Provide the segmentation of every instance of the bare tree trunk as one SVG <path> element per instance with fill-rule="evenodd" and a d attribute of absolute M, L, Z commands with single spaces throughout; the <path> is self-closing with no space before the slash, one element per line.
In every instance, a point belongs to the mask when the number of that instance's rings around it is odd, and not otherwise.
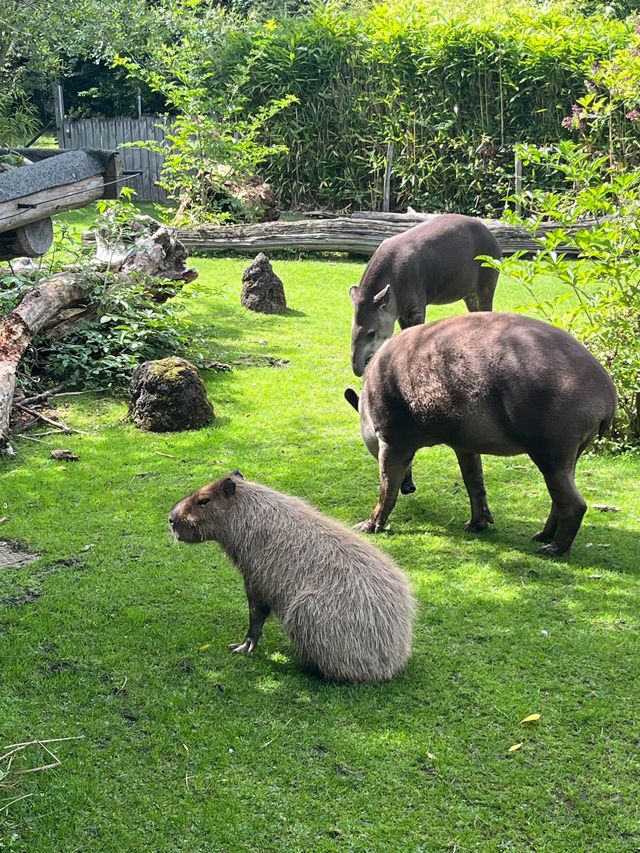
<path fill-rule="evenodd" d="M 45 280 L 31 290 L 16 309 L 0 320 L 0 452 L 12 452 L 9 443 L 9 425 L 15 385 L 16 371 L 19 363 L 35 335 L 61 310 L 71 305 L 86 295 L 86 286 L 76 274 L 65 272 Z"/>

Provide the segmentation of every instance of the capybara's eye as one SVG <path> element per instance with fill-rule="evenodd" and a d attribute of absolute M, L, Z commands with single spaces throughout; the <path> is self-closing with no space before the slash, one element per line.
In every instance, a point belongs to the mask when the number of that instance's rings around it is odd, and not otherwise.
<path fill-rule="evenodd" d="M 202 498 L 197 501 L 197 504 L 203 506 L 209 503 L 210 502 L 210 498 Z"/>
<path fill-rule="evenodd" d="M 369 330 L 367 333 L 367 338 L 370 339 L 374 338 L 376 334 L 376 331 L 374 330 Z"/>

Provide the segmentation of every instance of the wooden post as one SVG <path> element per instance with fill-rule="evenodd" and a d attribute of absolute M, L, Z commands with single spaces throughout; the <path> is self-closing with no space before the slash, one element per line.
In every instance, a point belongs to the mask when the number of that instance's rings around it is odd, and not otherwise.
<path fill-rule="evenodd" d="M 521 215 L 522 211 L 522 207 L 520 199 L 522 192 L 522 161 L 520 158 L 518 153 L 516 151 L 514 165 L 515 187 L 515 193 L 516 197 L 515 208 L 517 214 Z"/>
<path fill-rule="evenodd" d="M 390 209 L 390 184 L 394 151 L 394 145 L 393 141 L 389 141 L 387 148 L 387 154 L 383 188 L 383 203 L 382 208 L 383 212 L 388 212 Z"/>
<path fill-rule="evenodd" d="M 55 117 L 57 132 L 58 144 L 60 149 L 65 149 L 64 124 L 65 113 L 63 89 L 62 85 L 58 83 L 53 83 L 53 90 Z"/>
<path fill-rule="evenodd" d="M 0 234 L 0 260 L 8 260 L 18 257 L 38 257 L 44 255 L 49 249 L 53 240 L 53 229 L 51 217 L 43 219 L 26 224 L 14 230 L 6 231 Z"/>
<path fill-rule="evenodd" d="M 137 90 L 137 105 L 138 119 L 141 119 L 143 114 L 142 111 L 142 104 L 141 91 L 139 87 Z"/>

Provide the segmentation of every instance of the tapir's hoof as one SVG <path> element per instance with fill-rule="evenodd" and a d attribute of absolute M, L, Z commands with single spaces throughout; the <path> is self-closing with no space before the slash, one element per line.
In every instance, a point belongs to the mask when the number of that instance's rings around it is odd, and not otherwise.
<path fill-rule="evenodd" d="M 532 541 L 542 542 L 544 543 L 548 543 L 552 542 L 553 538 L 553 534 L 545 534 L 543 530 L 536 532 L 532 537 Z"/>
<path fill-rule="evenodd" d="M 494 522 L 492 515 L 490 513 L 479 519 L 471 519 L 464 527 L 465 532 L 480 532 L 486 530 L 489 524 L 493 524 Z"/>
<path fill-rule="evenodd" d="M 488 521 L 468 521 L 464 526 L 465 532 L 475 533 L 484 531 L 488 526 Z"/>
<path fill-rule="evenodd" d="M 401 493 L 404 495 L 412 494 L 416 491 L 416 487 L 412 480 L 410 483 L 403 483 L 401 487 Z"/>
<path fill-rule="evenodd" d="M 543 556 L 550 557 L 559 557 L 566 556 L 569 552 L 569 548 L 563 549 L 559 548 L 555 543 L 551 543 L 546 545 L 545 545 L 538 550 L 538 553 Z"/>
<path fill-rule="evenodd" d="M 375 521 L 370 518 L 355 525 L 354 525 L 352 529 L 358 532 L 371 534 L 381 532 L 381 528 L 377 526 Z"/>

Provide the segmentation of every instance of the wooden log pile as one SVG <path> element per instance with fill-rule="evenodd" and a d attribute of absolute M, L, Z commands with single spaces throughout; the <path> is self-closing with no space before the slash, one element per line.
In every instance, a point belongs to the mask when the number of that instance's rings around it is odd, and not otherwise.
<path fill-rule="evenodd" d="M 16 372 L 20 361 L 35 336 L 49 320 L 64 308 L 76 302 L 86 294 L 86 286 L 78 274 L 67 272 L 52 277 L 33 288 L 16 308 L 0 321 L 0 450 L 10 451 L 9 440 L 9 426 L 15 388 Z"/>
<path fill-rule="evenodd" d="M 285 250 L 295 250 L 309 252 L 343 252 L 370 257 L 383 241 L 437 215 L 433 214 L 422 214 L 411 211 L 407 213 L 380 213 L 358 212 L 350 216 L 321 219 L 316 217 L 300 220 L 226 226 L 207 225 L 196 228 L 186 228 L 178 230 L 178 237 L 191 252 L 269 252 Z M 523 229 L 498 220 L 483 220 L 499 242 L 505 256 L 519 252 L 534 253 L 540 248 L 531 235 Z M 579 254 L 573 246 L 560 246 L 557 251 L 573 256 Z M 539 234 L 558 227 L 552 224 L 540 227 Z M 589 227 L 589 223 L 581 223 L 580 228 Z"/>

